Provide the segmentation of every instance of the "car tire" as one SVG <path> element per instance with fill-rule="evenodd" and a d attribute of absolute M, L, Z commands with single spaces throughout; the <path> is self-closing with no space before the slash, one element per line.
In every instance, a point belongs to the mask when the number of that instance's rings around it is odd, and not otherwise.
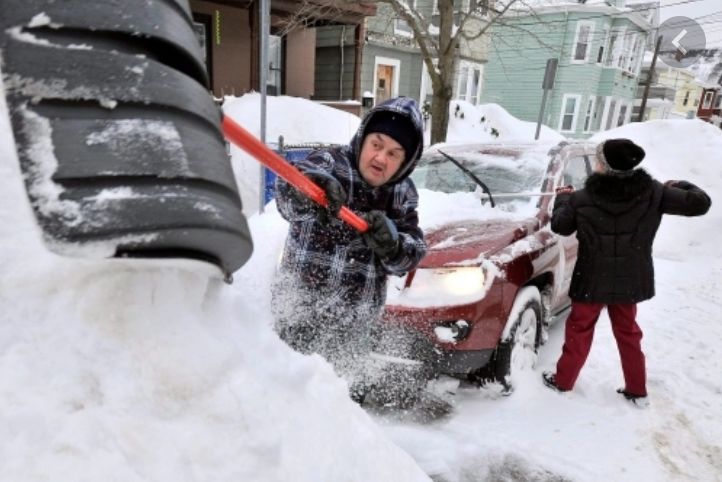
<path fill-rule="evenodd" d="M 522 288 L 517 295 L 511 310 L 509 318 L 496 349 L 489 364 L 476 375 L 479 380 L 497 382 L 503 386 L 503 393 L 507 395 L 513 393 L 512 375 L 519 370 L 530 369 L 536 364 L 538 351 L 542 338 L 542 329 L 543 311 L 540 291 L 534 286 Z"/>

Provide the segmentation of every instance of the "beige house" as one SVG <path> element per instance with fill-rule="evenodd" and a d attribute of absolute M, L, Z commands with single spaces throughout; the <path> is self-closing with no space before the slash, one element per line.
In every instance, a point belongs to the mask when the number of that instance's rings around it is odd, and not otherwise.
<path fill-rule="evenodd" d="M 675 91 L 674 104 L 672 110 L 673 115 L 689 118 L 695 117 L 703 91 L 703 87 L 701 83 L 696 80 L 694 74 L 684 69 L 668 67 L 662 63 L 660 67 L 659 63 L 656 68 L 658 75 L 658 83 L 671 88 Z"/>

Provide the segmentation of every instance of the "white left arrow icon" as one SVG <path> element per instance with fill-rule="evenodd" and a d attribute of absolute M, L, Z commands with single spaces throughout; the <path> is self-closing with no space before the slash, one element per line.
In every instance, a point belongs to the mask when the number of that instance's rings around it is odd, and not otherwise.
<path fill-rule="evenodd" d="M 671 42 L 677 49 L 682 55 L 686 55 L 687 51 L 683 46 L 681 46 L 679 42 L 680 42 L 683 37 L 687 34 L 687 30 L 683 29 Z"/>

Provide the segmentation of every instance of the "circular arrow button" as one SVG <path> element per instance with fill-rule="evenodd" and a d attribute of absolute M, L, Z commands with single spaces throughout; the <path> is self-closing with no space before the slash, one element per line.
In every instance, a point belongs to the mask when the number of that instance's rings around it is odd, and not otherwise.
<path fill-rule="evenodd" d="M 685 68 L 695 63 L 703 53 L 706 43 L 705 33 L 699 24 L 687 17 L 677 16 L 669 19 L 662 23 L 659 28 L 659 34 L 663 37 L 659 53 L 659 58 L 670 67 Z"/>

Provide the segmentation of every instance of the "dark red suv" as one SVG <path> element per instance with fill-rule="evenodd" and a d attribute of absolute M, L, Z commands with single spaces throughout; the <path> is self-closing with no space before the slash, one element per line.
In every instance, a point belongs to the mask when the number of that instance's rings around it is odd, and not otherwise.
<path fill-rule="evenodd" d="M 510 392 L 512 369 L 534 364 L 538 347 L 546 338 L 546 329 L 551 321 L 564 315 L 570 303 L 567 293 L 577 252 L 576 237 L 558 237 L 549 228 L 555 188 L 566 185 L 581 189 L 594 163 L 594 145 L 589 143 L 563 142 L 557 145 L 468 144 L 433 147 L 426 153 L 412 176 L 420 193 L 420 216 L 429 250 L 416 271 L 390 281 L 384 322 L 414 335 L 428 349 L 417 350 L 405 360 L 397 356 L 400 362 L 423 362 L 435 374 L 446 374 L 476 381 L 497 380 Z"/>

